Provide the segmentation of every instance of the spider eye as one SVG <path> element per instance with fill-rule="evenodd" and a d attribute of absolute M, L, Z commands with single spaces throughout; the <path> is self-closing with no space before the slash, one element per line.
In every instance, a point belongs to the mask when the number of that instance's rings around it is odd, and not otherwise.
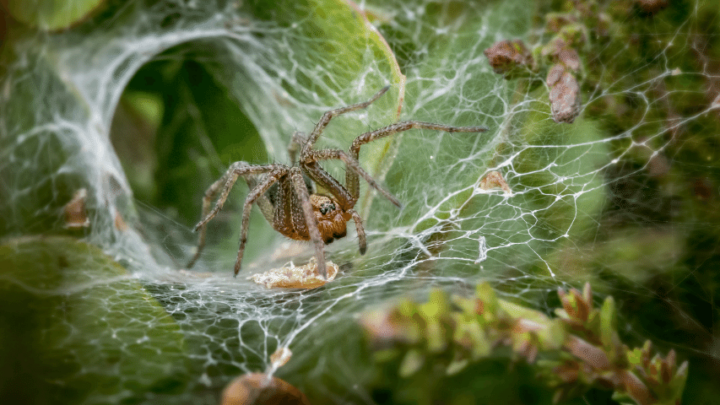
<path fill-rule="evenodd" d="M 327 213 L 336 209 L 335 205 L 333 204 L 323 204 L 321 207 L 320 211 L 322 215 L 326 215 Z"/>

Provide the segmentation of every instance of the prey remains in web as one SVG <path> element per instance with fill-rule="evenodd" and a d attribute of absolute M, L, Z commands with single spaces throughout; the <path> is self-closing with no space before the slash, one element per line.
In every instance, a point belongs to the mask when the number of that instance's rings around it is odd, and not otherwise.
<path fill-rule="evenodd" d="M 222 177 L 210 186 L 203 197 L 202 219 L 194 228 L 200 233 L 197 250 L 187 267 L 192 267 L 199 257 L 205 244 L 207 223 L 221 210 L 233 186 L 239 177 L 243 177 L 248 183 L 250 190 L 243 207 L 240 244 L 234 269 L 235 277 L 239 273 L 247 239 L 249 219 L 253 202 L 258 205 L 264 216 L 276 231 L 291 239 L 313 242 L 318 273 L 327 279 L 324 246 L 346 235 L 346 223 L 352 219 L 356 226 L 360 253 L 365 254 L 367 247 L 362 218 L 353 208 L 359 199 L 360 177 L 396 206 L 401 207 L 400 202 L 372 178 L 358 163 L 360 147 L 372 141 L 415 128 L 451 132 L 479 133 L 487 130 L 482 127 L 459 127 L 415 121 L 404 121 L 362 134 L 354 140 L 348 152 L 337 149 L 313 149 L 324 129 L 335 116 L 366 108 L 388 91 L 389 85 L 379 91 L 368 101 L 339 108 L 326 112 L 308 136 L 297 132 L 293 134 L 289 149 L 292 166 L 280 164 L 252 165 L 242 161 L 233 163 Z M 346 178 L 344 186 L 320 166 L 319 162 L 326 160 L 340 160 L 346 165 Z M 314 184 L 319 185 L 331 195 L 324 195 L 316 193 Z M 211 211 L 211 203 L 219 192 L 220 196 Z M 298 162 L 294 161 L 299 149 Z"/>

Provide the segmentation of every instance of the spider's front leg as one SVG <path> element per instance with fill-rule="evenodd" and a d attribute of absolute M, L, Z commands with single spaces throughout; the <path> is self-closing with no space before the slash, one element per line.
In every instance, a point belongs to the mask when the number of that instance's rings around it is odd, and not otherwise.
<path fill-rule="evenodd" d="M 307 230 L 315 249 L 318 273 L 327 280 L 327 273 L 324 255 L 324 248 L 325 244 L 320 235 L 318 220 L 315 216 L 306 185 L 299 167 L 294 167 L 290 169 L 290 176 L 294 186 L 294 190 L 300 201 Z"/>
<path fill-rule="evenodd" d="M 390 86 L 386 86 L 379 91 L 367 101 L 328 111 L 323 115 L 311 133 L 308 137 L 301 150 L 301 157 L 309 152 L 317 141 L 324 129 L 334 117 L 350 112 L 366 108 L 378 99 L 389 90 Z"/>
<path fill-rule="evenodd" d="M 351 158 L 356 162 L 359 160 L 359 154 L 361 146 L 370 142 L 401 132 L 407 131 L 411 129 L 427 129 L 455 133 L 459 132 L 466 133 L 476 133 L 488 131 L 485 127 L 459 127 L 416 121 L 405 121 L 389 125 L 380 129 L 362 134 L 354 140 L 349 150 Z M 351 195 L 357 200 L 359 197 L 359 183 L 358 172 L 351 170 L 346 170 L 346 186 Z"/>
<path fill-rule="evenodd" d="M 358 174 L 372 187 L 382 194 L 386 198 L 399 208 L 403 206 L 393 195 L 378 184 L 360 165 L 358 161 L 349 154 L 341 150 L 331 149 L 324 149 L 322 150 L 311 150 L 304 156 L 303 165 L 307 168 L 314 166 L 317 161 L 334 159 L 344 161 L 348 172 L 353 172 L 357 178 Z M 346 209 L 353 208 L 358 199 L 358 195 L 354 195 L 350 191 L 351 197 L 349 205 Z M 315 180 L 320 183 L 316 178 Z"/>

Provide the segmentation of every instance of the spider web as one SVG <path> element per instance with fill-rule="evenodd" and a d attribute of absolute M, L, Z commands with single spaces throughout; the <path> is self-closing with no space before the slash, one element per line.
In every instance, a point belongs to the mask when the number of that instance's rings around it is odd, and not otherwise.
<path fill-rule="evenodd" d="M 652 60 L 625 64 L 623 50 L 613 42 L 585 61 L 586 70 L 578 74 L 581 86 L 592 81 L 606 85 L 583 94 L 581 115 L 572 125 L 553 122 L 543 76 L 537 72 L 522 80 L 507 80 L 493 72 L 482 52 L 498 40 L 521 39 L 531 48 L 548 40 L 532 19 L 545 8 L 513 0 L 488 4 L 432 1 L 362 2 L 358 4 L 377 25 L 352 43 L 354 57 L 344 57 L 344 44 L 317 21 L 318 16 L 344 4 L 329 1 L 293 6 L 285 17 L 253 4 L 162 0 L 132 2 L 65 33 L 25 35 L 14 47 L 3 83 L 0 164 L 0 231 L 5 237 L 62 230 L 61 210 L 78 189 L 86 188 L 91 227 L 83 236 L 127 268 L 181 328 L 188 362 L 182 372 L 188 381 L 179 392 L 143 394 L 141 401 L 216 403 L 219 390 L 238 374 L 269 370 L 328 402 L 373 403 L 362 383 L 368 374 L 355 319 L 366 309 L 407 296 L 423 299 L 432 287 L 468 292 L 478 282 L 489 281 L 508 297 L 536 308 L 550 308 L 552 292 L 589 281 L 600 295 L 627 294 L 640 300 L 655 296 L 646 287 L 647 279 L 669 273 L 677 283 L 712 264 L 713 247 L 702 252 L 706 260 L 688 261 L 683 245 L 690 234 L 703 235 L 703 246 L 714 239 L 715 222 L 698 219 L 688 206 L 709 213 L 716 195 L 714 153 L 705 146 L 704 119 L 716 117 L 717 59 L 705 60 L 701 70 L 690 70 L 676 58 L 694 52 L 708 58 L 705 46 L 717 40 L 717 32 L 694 38 L 706 2 L 688 3 L 680 24 L 657 17 L 657 37 L 619 33 L 635 40 L 653 42 Z M 244 279 L 251 274 L 312 257 L 312 247 L 290 245 L 254 212 L 243 273 L 236 280 L 231 277 L 239 230 L 239 209 L 248 188 L 237 185 L 196 268 L 189 272 L 178 272 L 194 250 L 193 223 L 137 199 L 109 137 L 125 86 L 143 66 L 159 61 L 198 60 L 253 125 L 263 143 L 268 162 L 287 163 L 286 146 L 294 130 L 309 132 L 324 111 L 365 100 L 387 83 L 393 86 L 390 93 L 366 110 L 332 120 L 319 145 L 346 149 L 353 137 L 401 118 L 460 126 L 481 125 L 490 128 L 485 134 L 452 134 L 414 130 L 362 150 L 362 162 L 405 206 L 400 210 L 370 192 L 358 205 L 369 235 L 368 253 L 360 257 L 354 231 L 327 248 L 327 257 L 342 267 L 336 281 L 314 291 L 270 290 Z M 198 161 L 210 168 L 192 182 L 205 189 L 236 157 L 209 146 Z M 283 346 L 294 352 L 289 364 L 276 371 L 269 356 Z M 497 170 L 510 188 L 484 189 L 482 179 Z M 402 81 L 377 39 L 377 31 L 384 37 L 406 79 Z M 623 246 L 640 246 L 651 258 L 623 258 Z M 126 392 L 87 397 L 90 404 L 136 395 Z M 639 340 L 647 337 L 645 326 L 628 323 L 626 334 Z M 682 82 L 706 82 L 706 95 L 683 89 Z M 634 10 L 619 25 L 626 27 L 648 16 Z M 690 107 L 660 116 L 678 98 Z M 342 166 L 329 164 L 330 174 L 344 179 Z M 689 151 L 704 151 L 704 161 L 682 151 L 683 143 Z M 688 178 L 669 180 L 679 165 Z M 181 196 L 199 207 L 201 194 Z M 697 293 L 695 300 L 711 301 L 712 293 Z M 711 332 L 701 331 L 698 340 L 713 341 Z M 712 349 L 704 346 L 697 351 L 712 355 Z M 668 303 L 679 314 L 682 306 Z M 210 139 L 201 130 L 197 139 Z"/>

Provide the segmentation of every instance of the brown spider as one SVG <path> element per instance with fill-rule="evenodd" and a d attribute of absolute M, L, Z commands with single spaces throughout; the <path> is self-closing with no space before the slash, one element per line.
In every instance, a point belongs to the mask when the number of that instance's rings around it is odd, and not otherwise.
<path fill-rule="evenodd" d="M 366 239 L 361 216 L 353 209 L 359 198 L 359 176 L 399 208 L 401 203 L 380 185 L 366 172 L 361 168 L 358 162 L 360 147 L 368 142 L 415 128 L 454 132 L 484 132 L 487 128 L 477 127 L 458 127 L 414 121 L 399 122 L 380 129 L 362 134 L 354 140 L 348 152 L 335 149 L 313 150 L 314 145 L 332 118 L 345 113 L 365 108 L 382 96 L 390 86 L 379 91 L 368 101 L 332 110 L 325 113 L 315 127 L 310 135 L 306 137 L 300 133 L 294 133 L 288 150 L 294 166 L 280 164 L 252 165 L 242 161 L 233 163 L 224 175 L 209 187 L 203 199 L 202 220 L 195 226 L 194 231 L 200 230 L 197 250 L 187 267 L 191 267 L 199 257 L 205 243 L 206 225 L 222 208 L 235 182 L 241 176 L 245 178 L 250 188 L 243 209 L 240 244 L 234 271 L 235 277 L 239 272 L 246 242 L 250 214 L 253 203 L 257 203 L 264 216 L 276 231 L 292 239 L 313 241 L 319 273 L 326 278 L 324 246 L 346 235 L 346 221 L 354 220 L 359 241 L 359 252 L 364 255 L 366 248 Z M 323 160 L 342 160 L 346 166 L 346 177 L 345 186 L 329 175 L 318 163 Z M 317 183 L 332 195 L 315 194 L 312 182 Z M 210 212 L 210 204 L 220 190 L 221 194 L 214 208 Z M 299 162 L 294 162 L 299 146 L 300 151 Z"/>

